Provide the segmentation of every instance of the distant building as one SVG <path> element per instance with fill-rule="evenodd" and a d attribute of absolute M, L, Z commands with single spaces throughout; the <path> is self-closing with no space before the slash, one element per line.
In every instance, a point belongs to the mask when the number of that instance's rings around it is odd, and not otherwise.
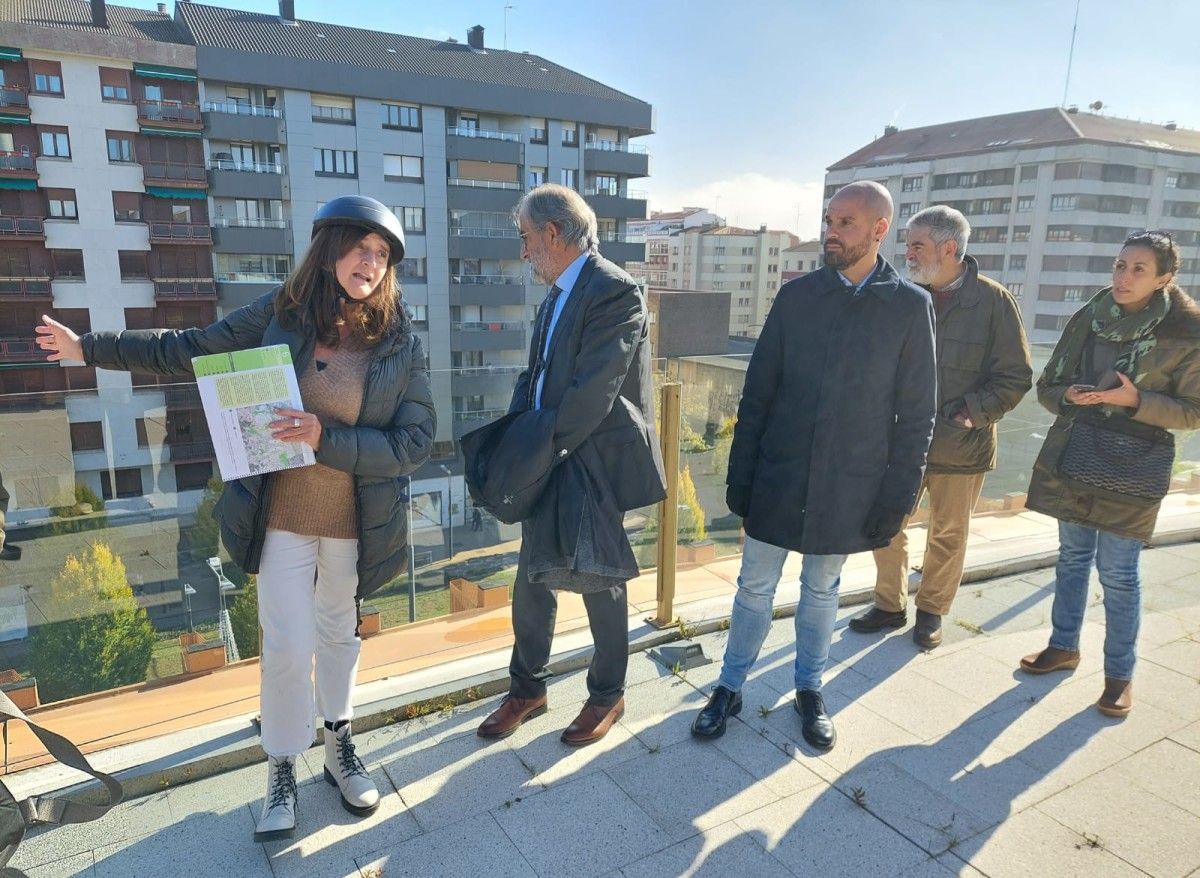
<path fill-rule="evenodd" d="M 626 269 L 645 285 L 662 287 L 667 285 L 667 258 L 669 251 L 668 241 L 671 236 L 687 229 L 724 225 L 724 220 L 706 209 L 697 207 L 686 207 L 681 210 L 669 212 L 654 211 L 649 219 L 630 219 L 627 224 L 629 236 L 632 240 L 645 239 L 646 253 L 645 262 L 627 262 Z"/>
<path fill-rule="evenodd" d="M 679 357 L 719 355 L 726 353 L 731 293 L 719 291 L 664 289 L 650 287 L 647 292 L 649 318 L 649 335 L 652 357 Z"/>
<path fill-rule="evenodd" d="M 804 241 L 783 251 L 780 282 L 784 283 L 811 272 L 821 267 L 823 263 L 823 250 L 820 238 L 808 241 Z"/>
<path fill-rule="evenodd" d="M 889 126 L 883 136 L 830 166 L 826 176 L 825 199 L 849 181 L 871 179 L 887 185 L 897 205 L 893 232 L 882 253 L 898 265 L 903 262 L 904 225 L 909 216 L 932 204 L 948 204 L 966 213 L 973 227 L 968 251 L 978 259 L 982 271 L 1004 283 L 1019 298 L 1030 339 L 1036 343 L 1054 343 L 1069 317 L 1098 289 L 1109 284 L 1112 263 L 1125 236 L 1136 229 L 1157 228 L 1170 232 L 1184 255 L 1178 281 L 1195 295 L 1200 278 L 1200 131 L 1179 128 L 1175 123 L 1153 124 L 1057 107 L 952 122 L 902 131 Z"/>

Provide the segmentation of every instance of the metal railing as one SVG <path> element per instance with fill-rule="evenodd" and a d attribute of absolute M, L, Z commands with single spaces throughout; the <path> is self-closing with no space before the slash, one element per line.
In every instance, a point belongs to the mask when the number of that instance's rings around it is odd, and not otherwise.
<path fill-rule="evenodd" d="M 137 101 L 137 111 L 139 119 L 154 122 L 160 122 L 190 124 L 198 124 L 202 121 L 200 107 L 194 103 L 178 101 L 159 101 L 142 99 Z"/>
<path fill-rule="evenodd" d="M 45 238 L 45 231 L 43 218 L 34 216 L 0 216 L 0 238 Z"/>
<path fill-rule="evenodd" d="M 451 227 L 448 234 L 453 237 L 470 237 L 519 239 L 519 231 L 515 228 L 455 227 Z"/>
<path fill-rule="evenodd" d="M 476 275 L 451 275 L 451 284 L 499 285 L 524 285 L 528 281 L 522 276 L 513 276 L 497 274 L 480 274 Z"/>
<path fill-rule="evenodd" d="M 43 358 L 44 354 L 36 345 L 35 341 L 30 338 L 21 338 L 9 337 L 0 339 L 0 360 L 6 360 L 12 362 L 32 362 Z"/>
<path fill-rule="evenodd" d="M 451 322 L 450 327 L 452 331 L 485 332 L 516 331 L 524 330 L 528 324 L 521 322 L 498 322 L 477 321 L 473 322 Z"/>
<path fill-rule="evenodd" d="M 0 278 L 0 298 L 17 299 L 35 299 L 52 298 L 51 279 L 47 276 L 41 277 L 6 277 Z"/>
<path fill-rule="evenodd" d="M 207 101 L 204 105 L 205 112 L 212 112 L 235 115 L 277 118 L 282 118 L 281 110 L 277 107 L 268 107 L 250 104 L 246 104 L 235 101 L 225 100 L 227 101 Z"/>
<path fill-rule="evenodd" d="M 142 162 L 143 172 L 145 180 L 159 180 L 173 183 L 186 182 L 207 183 L 205 167 L 199 165 L 181 164 L 158 162 Z"/>
<path fill-rule="evenodd" d="M 257 228 L 286 229 L 290 223 L 284 219 L 249 217 L 218 217 L 214 223 L 215 226 L 223 228 Z"/>
<path fill-rule="evenodd" d="M 521 138 L 518 133 L 474 128 L 466 126 L 452 126 L 447 128 L 448 135 L 472 138 L 495 140 L 520 143 Z"/>
<path fill-rule="evenodd" d="M 282 174 L 282 165 L 278 162 L 270 162 L 250 161 L 228 158 L 210 159 L 207 167 L 211 170 L 277 174 Z"/>
<path fill-rule="evenodd" d="M 473 422 L 488 422 L 503 416 L 507 413 L 507 409 L 487 409 L 483 410 L 463 411 L 453 411 L 453 419 L 456 423 Z"/>
<path fill-rule="evenodd" d="M 28 90 L 20 86 L 0 86 L 0 107 L 14 107 L 29 108 L 29 103 Z"/>
<path fill-rule="evenodd" d="M 17 151 L 0 151 L 0 171 L 36 171 L 36 159 L 30 150 L 25 149 Z"/>
<path fill-rule="evenodd" d="M 259 272 L 239 271 L 235 272 L 217 273 L 217 281 L 224 283 L 282 283 L 287 277 L 287 273 Z"/>
<path fill-rule="evenodd" d="M 646 236 L 642 234 L 638 234 L 619 232 L 600 232 L 599 237 L 600 243 L 621 243 L 644 244 L 646 240 Z"/>
<path fill-rule="evenodd" d="M 177 278 L 159 279 L 155 278 L 153 282 L 154 286 L 154 294 L 156 299 L 215 299 L 217 294 L 213 278 Z"/>
<path fill-rule="evenodd" d="M 619 186 L 611 186 L 609 187 L 592 187 L 585 189 L 584 196 L 604 196 L 617 197 L 636 200 L 648 200 L 648 193 L 642 190 L 627 190 L 622 192 Z"/>
<path fill-rule="evenodd" d="M 620 142 L 604 140 L 594 140 L 589 138 L 584 145 L 586 149 L 611 152 L 619 152 L 642 155 L 648 155 L 648 150 L 645 146 L 624 142 Z"/>
<path fill-rule="evenodd" d="M 447 184 L 453 186 L 461 186 L 465 187 L 519 191 L 521 187 L 520 183 L 507 181 L 480 180 L 464 178 L 448 178 Z"/>
<path fill-rule="evenodd" d="M 212 243 L 212 236 L 211 227 L 206 223 L 168 222 L 150 221 L 149 226 L 149 237 L 152 242 L 165 241 L 192 241 L 208 243 Z"/>

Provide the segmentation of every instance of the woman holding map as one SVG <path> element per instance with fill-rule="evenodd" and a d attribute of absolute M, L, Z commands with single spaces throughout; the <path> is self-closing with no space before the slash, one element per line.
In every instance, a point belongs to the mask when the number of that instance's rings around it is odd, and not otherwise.
<path fill-rule="evenodd" d="M 258 841 L 294 836 L 296 809 L 296 757 L 313 743 L 313 716 L 318 710 L 325 721 L 325 779 L 340 790 L 343 807 L 359 816 L 378 808 L 379 795 L 351 740 L 352 699 L 361 642 L 357 633 L 360 600 L 404 571 L 408 557 L 406 507 L 400 501 L 403 479 L 429 458 L 436 426 L 425 355 L 404 308 L 393 268 L 404 256 L 403 226 L 388 208 L 368 196 L 350 195 L 326 203 L 314 217 L 311 244 L 301 262 L 279 288 L 204 329 L 97 332 L 80 336 L 46 316 L 36 329 L 38 343 L 52 361 L 80 361 L 103 368 L 181 375 L 192 374 L 192 357 L 283 344 L 289 347 L 305 409 L 280 408 L 270 426 L 275 439 L 311 446 L 316 464 L 229 481 L 215 509 L 225 547 L 242 570 L 256 574 L 261 631 L 261 743 L 269 758 L 267 793 L 254 835 Z"/>

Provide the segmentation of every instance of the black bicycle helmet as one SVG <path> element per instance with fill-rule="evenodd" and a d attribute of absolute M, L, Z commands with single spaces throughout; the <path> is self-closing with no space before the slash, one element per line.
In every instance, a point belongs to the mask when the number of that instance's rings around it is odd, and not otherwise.
<path fill-rule="evenodd" d="M 312 227 L 313 236 L 326 225 L 345 224 L 358 226 L 370 232 L 376 232 L 386 239 L 390 244 L 389 268 L 404 258 L 405 240 L 402 224 L 392 211 L 380 202 L 365 195 L 347 195 L 333 199 L 322 206 L 314 216 Z"/>

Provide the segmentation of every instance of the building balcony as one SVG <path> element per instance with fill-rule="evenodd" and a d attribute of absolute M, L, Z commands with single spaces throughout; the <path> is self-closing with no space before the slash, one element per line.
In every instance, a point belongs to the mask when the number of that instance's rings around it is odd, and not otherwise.
<path fill-rule="evenodd" d="M 499 397 L 507 401 L 511 397 L 517 378 L 524 367 L 501 367 L 458 369 L 452 372 L 451 385 L 453 394 L 457 396 L 470 396 Z"/>
<path fill-rule="evenodd" d="M 206 136 L 213 140 L 224 141 L 282 143 L 286 139 L 280 108 L 249 105 L 231 101 L 209 101 L 204 104 L 202 117 Z"/>
<path fill-rule="evenodd" d="M 0 216 L 0 240 L 44 241 L 46 237 L 43 218 L 34 216 Z"/>
<path fill-rule="evenodd" d="M 499 275 L 463 275 L 451 277 L 450 298 L 450 305 L 526 305 L 526 287 L 524 278 Z"/>
<path fill-rule="evenodd" d="M 646 245 L 644 236 L 621 233 L 600 235 L 600 249 L 605 257 L 622 265 L 627 262 L 644 262 Z"/>
<path fill-rule="evenodd" d="M 175 442 L 169 441 L 165 443 L 169 451 L 170 460 L 174 463 L 210 460 L 215 459 L 215 452 L 211 439 L 189 442 Z"/>
<path fill-rule="evenodd" d="M 502 235 L 489 236 L 451 233 L 448 239 L 448 257 L 453 258 L 469 258 L 491 260 L 514 260 L 520 257 L 520 241 L 514 228 L 512 236 Z"/>
<path fill-rule="evenodd" d="M 35 157 L 30 150 L 23 149 L 16 151 L 0 151 L 0 178 L 13 179 L 24 179 L 37 180 L 38 174 Z M 29 188 L 36 188 L 36 183 L 35 185 Z"/>
<path fill-rule="evenodd" d="M 50 277 L 0 277 L 0 301 L 7 302 L 51 302 L 53 297 Z"/>
<path fill-rule="evenodd" d="M 33 363 L 45 360 L 45 353 L 38 348 L 33 338 L 0 337 L 0 363 Z"/>
<path fill-rule="evenodd" d="M 136 102 L 139 122 L 146 123 L 159 127 L 191 131 L 199 131 L 203 126 L 200 106 L 191 102 L 171 101 L 140 100 Z"/>
<path fill-rule="evenodd" d="M 209 164 L 208 177 L 210 193 L 213 197 L 280 200 L 284 198 L 282 167 L 279 163 L 263 162 L 246 162 L 229 159 L 220 159 Z"/>
<path fill-rule="evenodd" d="M 649 156 L 646 148 L 640 145 L 596 140 L 585 143 L 584 167 L 587 172 L 612 173 L 627 177 L 643 177 L 649 175 Z"/>
<path fill-rule="evenodd" d="M 217 297 L 215 282 L 213 278 L 154 278 L 154 300 L 162 302 L 198 301 L 215 301 Z"/>
<path fill-rule="evenodd" d="M 620 219 L 642 219 L 646 217 L 647 207 L 647 193 L 632 190 L 622 193 L 615 187 L 604 187 L 602 188 L 590 188 L 585 191 L 585 199 L 598 216 Z"/>
<path fill-rule="evenodd" d="M 213 243 L 212 230 L 207 224 L 178 222 L 163 222 L 149 221 L 149 239 L 151 243 L 172 244 L 191 244 L 209 246 Z"/>
<path fill-rule="evenodd" d="M 0 86 L 0 113 L 12 116 L 21 116 L 28 117 L 31 113 L 27 88 L 20 86 Z"/>
<path fill-rule="evenodd" d="M 208 188 L 208 179 L 205 169 L 202 165 L 197 165 L 157 162 L 142 162 L 145 185 L 192 188 Z"/>
<path fill-rule="evenodd" d="M 286 220 L 247 218 L 219 218 L 213 228 L 214 249 L 218 252 L 247 254 L 270 253 L 292 254 L 289 225 Z"/>
<path fill-rule="evenodd" d="M 456 411 L 452 413 L 453 425 L 453 432 L 456 440 L 473 430 L 502 417 L 507 413 L 507 409 L 485 409 L 474 411 Z"/>
<path fill-rule="evenodd" d="M 466 322 L 462 323 L 451 323 L 451 350 L 475 351 L 524 350 L 526 324 L 522 322 Z"/>
<path fill-rule="evenodd" d="M 508 132 L 471 129 L 451 127 L 447 129 L 447 159 L 454 160 L 492 161 L 514 164 L 521 164 L 523 160 L 523 145 L 519 134 Z"/>

